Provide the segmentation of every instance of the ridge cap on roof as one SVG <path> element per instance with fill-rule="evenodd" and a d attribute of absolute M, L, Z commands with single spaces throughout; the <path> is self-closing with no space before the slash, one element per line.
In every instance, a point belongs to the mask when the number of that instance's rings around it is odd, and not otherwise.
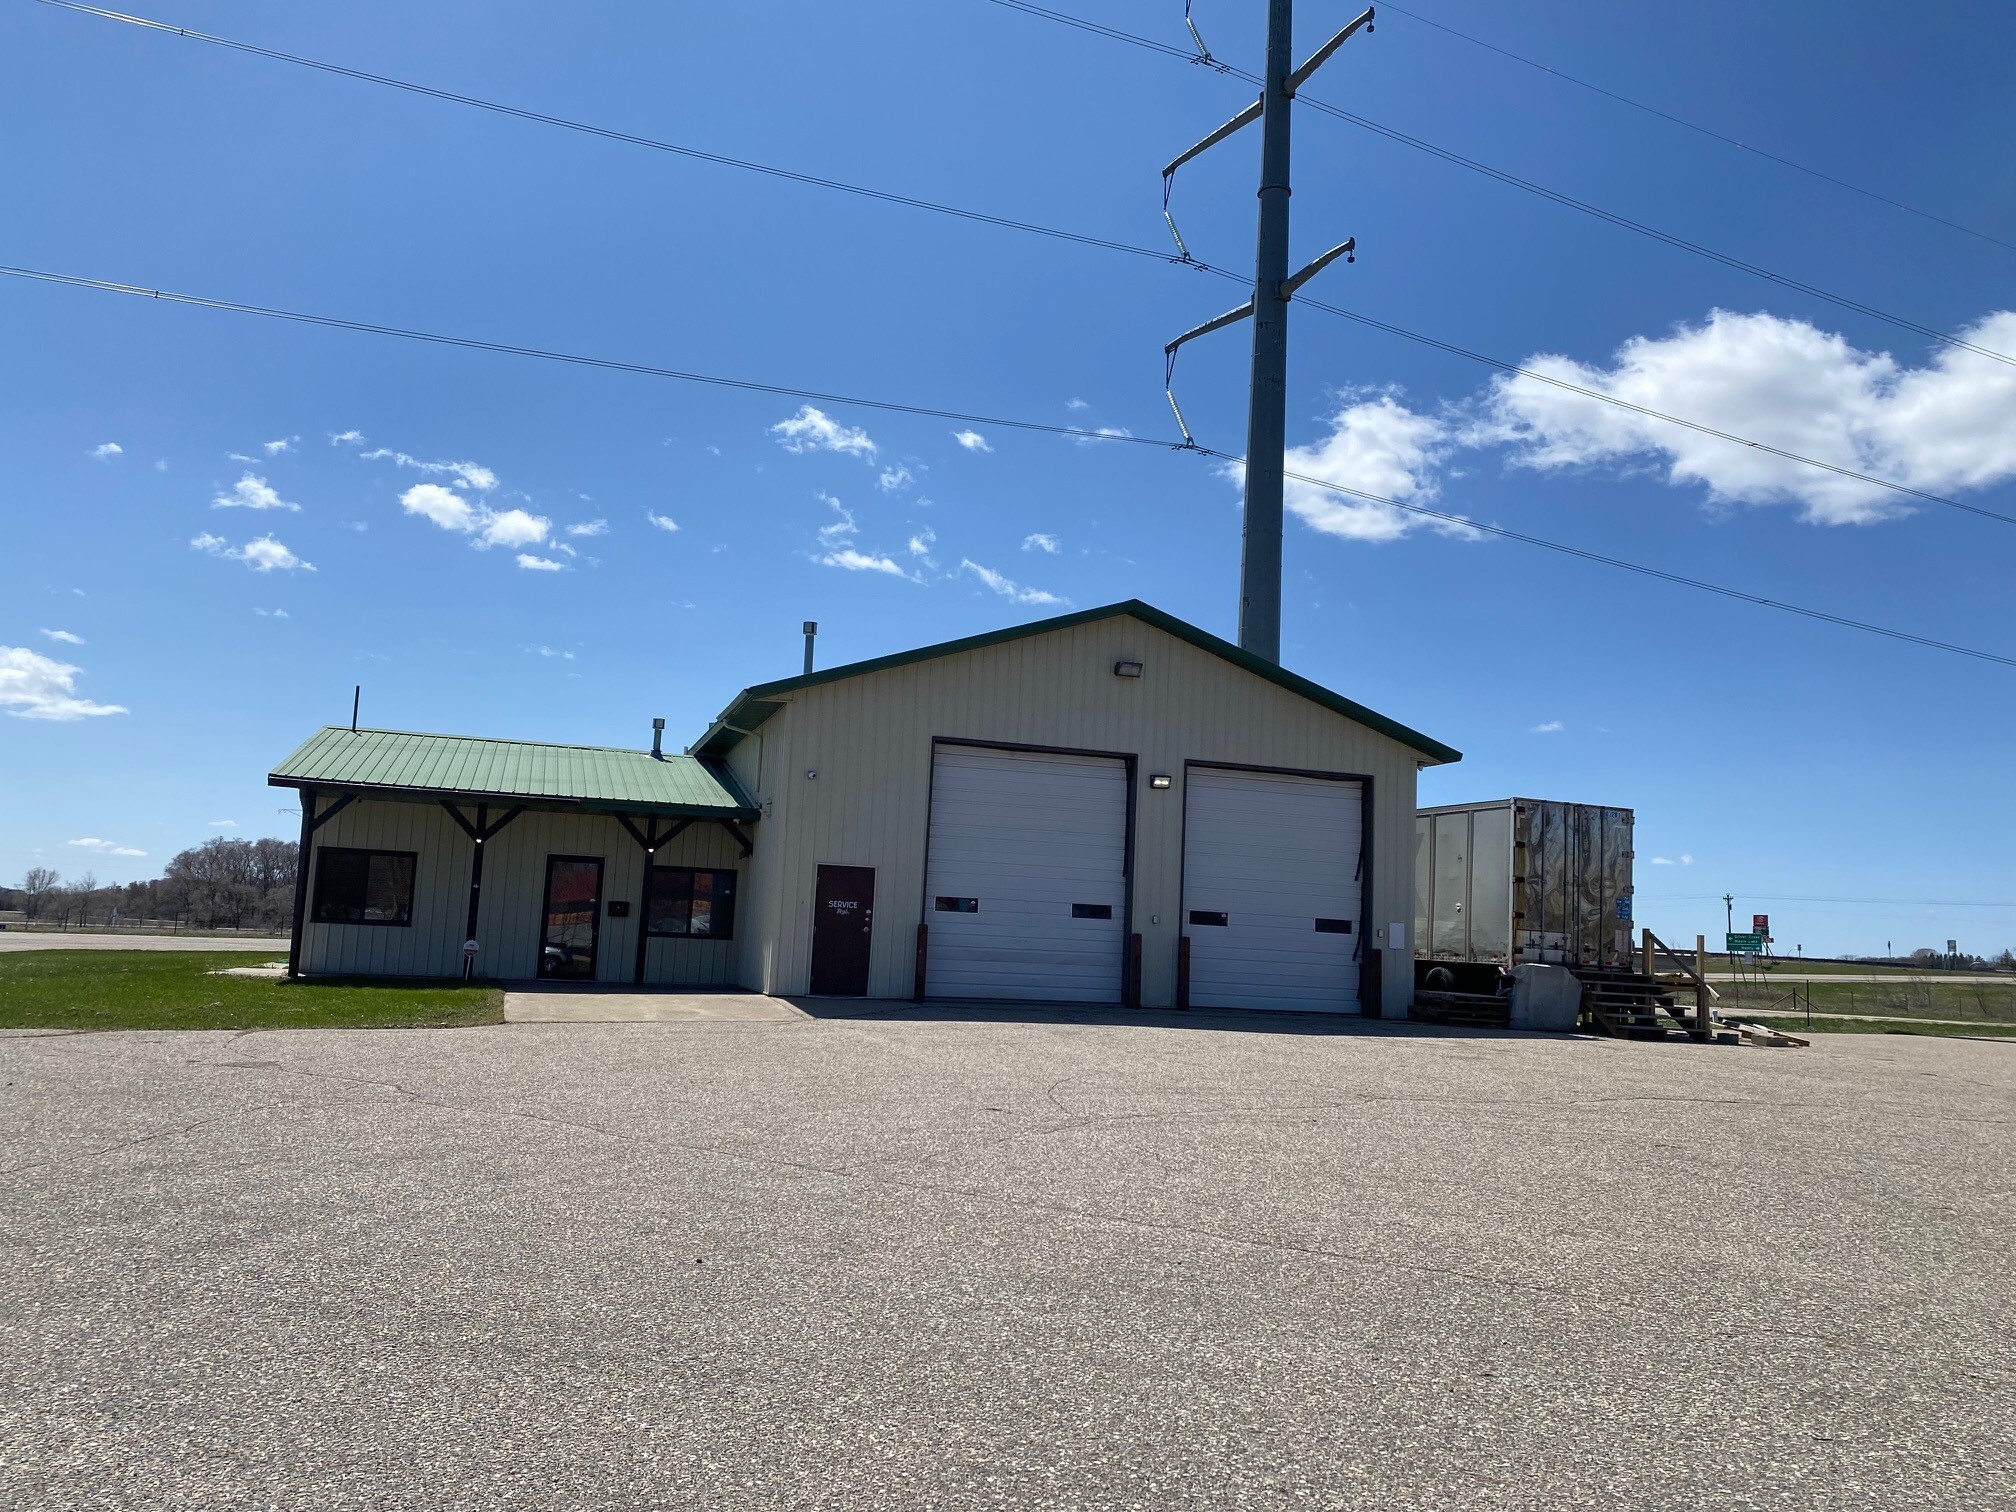
<path fill-rule="evenodd" d="M 526 740 L 509 737 L 482 736 L 442 732 L 401 730 L 382 727 L 358 727 L 323 725 L 322 733 L 394 735 L 420 739 L 432 739 L 523 746 L 555 750 L 586 751 L 638 756 L 646 759 L 703 759 L 684 752 L 667 751 L 655 758 L 650 751 L 641 748 L 600 746 L 571 743 Z"/>

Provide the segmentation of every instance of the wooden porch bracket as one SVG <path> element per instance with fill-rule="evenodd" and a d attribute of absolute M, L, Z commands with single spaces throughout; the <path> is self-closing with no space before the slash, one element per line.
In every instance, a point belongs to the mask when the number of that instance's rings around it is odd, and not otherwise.
<path fill-rule="evenodd" d="M 355 801 L 355 793 L 344 793 L 327 809 L 317 814 L 317 790 L 305 786 L 300 790 L 302 823 L 297 851 L 297 873 L 287 974 L 290 979 L 300 976 L 300 957 L 305 918 L 313 836 L 322 826 Z"/>
<path fill-rule="evenodd" d="M 697 822 L 691 817 L 680 819 L 662 834 L 658 833 L 657 816 L 648 816 L 646 829 L 640 830 L 628 815 L 618 813 L 615 817 L 643 851 L 643 878 L 641 884 L 632 985 L 642 985 L 645 979 L 655 864 L 655 852 Z"/>

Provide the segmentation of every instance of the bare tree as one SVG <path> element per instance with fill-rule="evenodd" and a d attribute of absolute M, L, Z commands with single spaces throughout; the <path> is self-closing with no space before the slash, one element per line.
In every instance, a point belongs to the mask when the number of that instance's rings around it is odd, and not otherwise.
<path fill-rule="evenodd" d="M 25 895 L 25 914 L 31 919 L 38 917 L 48 896 L 59 887 L 61 880 L 60 875 L 55 869 L 44 866 L 38 866 L 28 869 L 19 888 Z"/>

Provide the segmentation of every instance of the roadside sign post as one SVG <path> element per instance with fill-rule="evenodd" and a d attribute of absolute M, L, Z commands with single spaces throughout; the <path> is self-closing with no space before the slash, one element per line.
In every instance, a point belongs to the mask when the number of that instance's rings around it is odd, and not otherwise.
<path fill-rule="evenodd" d="M 1731 931 L 1725 937 L 1725 952 L 1733 956 L 1738 955 L 1753 956 L 1761 952 L 1766 936 L 1753 932 L 1740 933 Z"/>

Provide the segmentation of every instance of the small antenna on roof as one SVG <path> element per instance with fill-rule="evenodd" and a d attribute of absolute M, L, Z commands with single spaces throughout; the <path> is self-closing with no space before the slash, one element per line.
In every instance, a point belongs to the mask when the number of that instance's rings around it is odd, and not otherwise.
<path fill-rule="evenodd" d="M 818 630 L 817 622 L 807 621 L 802 624 L 805 639 L 804 654 L 804 674 L 810 676 L 814 668 L 814 644 Z"/>
<path fill-rule="evenodd" d="M 361 684 L 357 684 L 353 692 L 353 710 L 351 728 L 353 734 L 358 732 L 358 721 L 361 704 Z"/>

